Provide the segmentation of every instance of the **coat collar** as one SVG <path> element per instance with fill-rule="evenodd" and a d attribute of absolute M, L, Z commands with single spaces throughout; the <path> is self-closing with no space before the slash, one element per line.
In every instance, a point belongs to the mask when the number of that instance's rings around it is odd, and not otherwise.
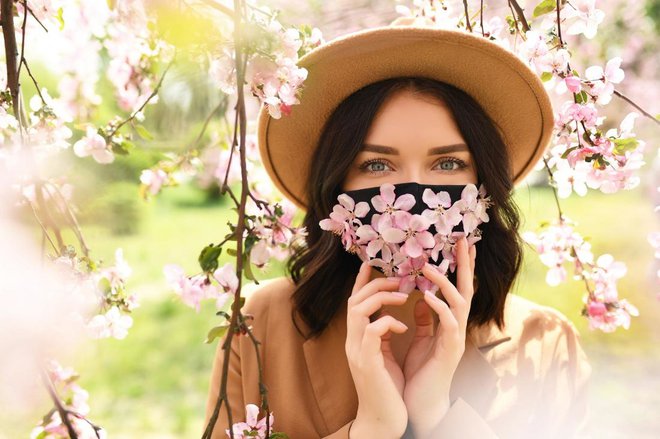
<path fill-rule="evenodd" d="M 308 374 L 316 400 L 325 424 L 326 434 L 332 433 L 354 418 L 358 405 L 357 396 L 345 353 L 346 327 L 346 305 L 345 303 L 320 337 L 308 339 L 302 344 Z M 489 360 L 490 347 L 512 339 L 505 329 L 501 330 L 494 324 L 475 328 L 466 339 L 465 350 L 453 378 L 450 393 L 450 401 L 460 397 L 478 411 L 485 411 L 497 392 L 497 382 L 498 376 L 495 369 Z"/>

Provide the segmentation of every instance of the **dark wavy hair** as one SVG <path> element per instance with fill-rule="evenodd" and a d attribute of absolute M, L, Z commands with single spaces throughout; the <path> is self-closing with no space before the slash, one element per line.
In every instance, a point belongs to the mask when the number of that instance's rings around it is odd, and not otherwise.
<path fill-rule="evenodd" d="M 489 221 L 479 225 L 484 237 L 476 243 L 477 255 L 475 266 L 476 288 L 468 319 L 468 329 L 493 321 L 502 329 L 505 300 L 521 267 L 524 242 L 518 233 L 520 218 L 519 210 L 512 197 L 513 187 L 512 170 L 507 150 L 495 123 L 472 97 L 462 90 L 446 83 L 424 77 L 396 77 L 369 84 L 350 95 L 336 108 L 325 124 L 311 163 L 307 188 L 307 207 L 303 223 L 307 230 L 306 245 L 295 248 L 286 265 L 287 274 L 297 286 L 292 297 L 294 305 L 292 313 L 297 313 L 311 330 L 306 338 L 319 336 L 350 296 L 361 262 L 357 256 L 346 252 L 337 236 L 320 228 L 319 221 L 327 217 L 341 192 L 341 187 L 350 166 L 359 152 L 374 118 L 386 99 L 395 92 L 406 90 L 439 100 L 448 106 L 472 154 L 480 183 L 484 185 L 493 205 L 489 207 Z"/>

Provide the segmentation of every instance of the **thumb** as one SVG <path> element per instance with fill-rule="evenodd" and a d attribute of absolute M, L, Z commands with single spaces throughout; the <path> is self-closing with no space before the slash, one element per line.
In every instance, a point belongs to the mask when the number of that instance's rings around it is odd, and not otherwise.
<path fill-rule="evenodd" d="M 432 311 L 430 307 L 424 299 L 420 299 L 415 303 L 414 314 L 416 325 L 415 333 L 414 337 L 426 337 L 433 336 L 434 332 L 434 328 Z"/>
<path fill-rule="evenodd" d="M 393 352 L 391 346 L 392 330 L 385 332 L 385 334 L 381 336 L 381 351 L 384 357 L 388 358 L 393 360 L 394 358 Z M 380 315 L 381 317 L 387 315 L 391 315 L 387 312 L 383 311 Z"/>

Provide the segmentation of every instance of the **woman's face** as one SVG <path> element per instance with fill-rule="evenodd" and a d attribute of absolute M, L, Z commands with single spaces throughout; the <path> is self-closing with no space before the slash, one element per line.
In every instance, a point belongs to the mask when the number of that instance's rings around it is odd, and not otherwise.
<path fill-rule="evenodd" d="M 351 165 L 344 181 L 342 190 L 347 191 L 379 186 L 384 183 L 394 184 L 408 182 L 416 182 L 420 184 L 446 184 L 459 185 L 477 183 L 476 168 L 471 154 L 449 110 L 445 105 L 426 96 L 416 96 L 408 91 L 401 91 L 391 96 L 383 105 L 374 120 L 362 148 Z"/>

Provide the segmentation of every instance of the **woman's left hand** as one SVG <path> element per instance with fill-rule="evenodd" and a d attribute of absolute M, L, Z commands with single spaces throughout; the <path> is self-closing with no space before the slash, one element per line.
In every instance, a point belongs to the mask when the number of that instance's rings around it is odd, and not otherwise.
<path fill-rule="evenodd" d="M 448 278 L 427 264 L 422 269 L 423 275 L 438 286 L 449 305 L 432 293 L 424 293 L 424 300 L 419 300 L 415 306 L 416 331 L 406 356 L 403 369 L 405 381 L 404 401 L 409 413 L 409 420 L 415 437 L 427 438 L 450 408 L 449 392 L 454 373 L 463 354 L 465 347 L 467 321 L 474 292 L 474 267 L 476 256 L 476 249 L 474 245 L 468 249 L 467 240 L 463 237 L 457 241 L 456 255 L 457 263 L 457 287 L 452 284 Z M 435 335 L 433 328 L 433 311 L 439 315 L 439 324 Z"/>

